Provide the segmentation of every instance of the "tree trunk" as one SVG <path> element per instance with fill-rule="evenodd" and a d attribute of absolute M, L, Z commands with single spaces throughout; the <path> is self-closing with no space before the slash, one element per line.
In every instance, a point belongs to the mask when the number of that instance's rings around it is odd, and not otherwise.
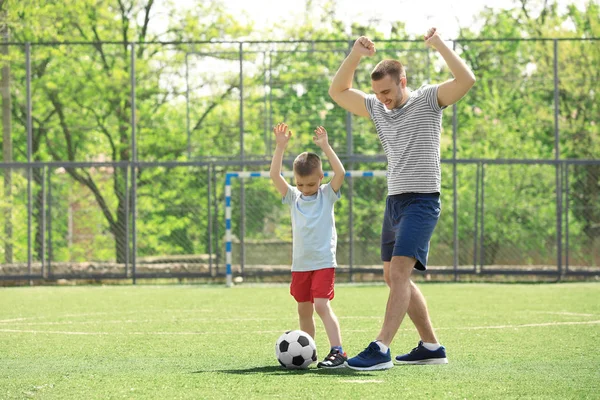
<path fill-rule="evenodd" d="M 128 254 L 127 248 L 128 244 L 127 235 L 127 221 L 128 215 L 127 211 L 125 193 L 129 189 L 125 187 L 126 177 L 128 170 L 127 168 L 118 168 L 114 171 L 115 177 L 115 190 L 118 200 L 115 222 L 111 228 L 113 234 L 115 239 L 115 246 L 116 262 L 123 264 L 130 261 L 131 257 Z"/>

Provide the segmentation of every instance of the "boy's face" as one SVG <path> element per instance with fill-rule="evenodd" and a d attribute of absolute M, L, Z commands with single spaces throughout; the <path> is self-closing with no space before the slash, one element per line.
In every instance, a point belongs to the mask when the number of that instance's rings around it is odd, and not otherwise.
<path fill-rule="evenodd" d="M 316 194 L 321 184 L 321 182 L 324 176 L 321 171 L 316 171 L 310 175 L 304 176 L 300 176 L 297 174 L 295 174 L 295 180 L 297 189 L 305 196 L 310 196 Z"/>

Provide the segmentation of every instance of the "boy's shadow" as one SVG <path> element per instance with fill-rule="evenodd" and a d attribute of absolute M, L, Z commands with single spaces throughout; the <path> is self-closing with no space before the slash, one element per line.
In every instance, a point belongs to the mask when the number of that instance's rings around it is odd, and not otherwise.
<path fill-rule="evenodd" d="M 274 375 L 287 375 L 291 374 L 298 375 L 310 374 L 317 375 L 363 375 L 368 376 L 373 374 L 369 373 L 365 373 L 365 371 L 358 371 L 348 368 L 326 369 L 319 368 L 299 369 L 286 369 L 280 366 L 262 366 L 237 369 L 225 369 L 221 370 L 217 369 L 198 370 L 191 373 L 207 373 L 214 372 L 238 375 L 263 374 Z"/>

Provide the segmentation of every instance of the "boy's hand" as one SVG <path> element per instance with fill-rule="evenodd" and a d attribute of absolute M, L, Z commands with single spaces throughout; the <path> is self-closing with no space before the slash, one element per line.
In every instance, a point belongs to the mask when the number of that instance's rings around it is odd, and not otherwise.
<path fill-rule="evenodd" d="M 360 36 L 355 42 L 353 46 L 352 51 L 357 53 L 363 56 L 370 56 L 374 55 L 376 51 L 374 43 L 368 38 L 364 36 Z"/>
<path fill-rule="evenodd" d="M 275 135 L 276 141 L 276 145 L 279 146 L 286 147 L 292 135 L 292 132 L 288 130 L 288 126 L 284 123 L 278 123 L 273 129 L 273 131 Z"/>
<path fill-rule="evenodd" d="M 314 143 L 322 149 L 325 147 L 329 146 L 327 132 L 324 127 L 320 126 L 315 129 L 315 135 L 317 136 L 313 136 Z"/>
<path fill-rule="evenodd" d="M 435 27 L 431 27 L 424 36 L 425 43 L 426 45 L 431 47 L 436 48 L 437 44 L 442 42 L 441 36 Z"/>

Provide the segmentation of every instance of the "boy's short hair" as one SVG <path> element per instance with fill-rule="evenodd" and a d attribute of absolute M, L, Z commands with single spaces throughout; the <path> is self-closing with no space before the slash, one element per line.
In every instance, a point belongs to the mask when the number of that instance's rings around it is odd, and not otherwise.
<path fill-rule="evenodd" d="M 400 81 L 401 77 L 405 76 L 405 71 L 404 67 L 401 62 L 391 59 L 386 59 L 379 62 L 375 67 L 371 73 L 371 78 L 374 82 L 382 79 L 387 75 L 393 78 L 397 85 Z"/>
<path fill-rule="evenodd" d="M 303 177 L 308 176 L 318 171 L 322 168 L 321 164 L 321 160 L 319 156 L 315 153 L 309 152 L 303 152 L 296 157 L 293 164 L 293 169 L 296 174 Z"/>

